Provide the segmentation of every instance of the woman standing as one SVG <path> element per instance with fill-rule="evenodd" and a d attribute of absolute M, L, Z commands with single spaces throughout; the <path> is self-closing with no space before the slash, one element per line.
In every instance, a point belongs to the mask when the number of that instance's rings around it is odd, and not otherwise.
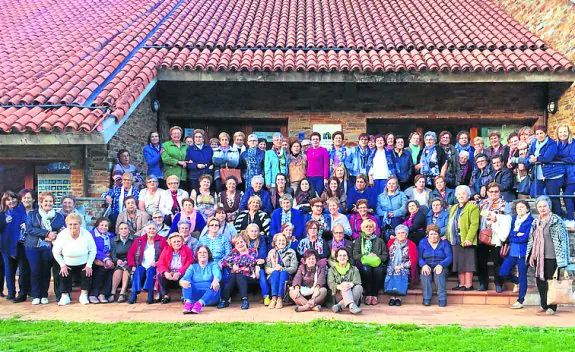
<path fill-rule="evenodd" d="M 3 259 L 3 266 L 5 270 L 5 278 L 8 291 L 8 295 L 7 299 L 16 303 L 25 302 L 30 291 L 30 268 L 26 254 L 24 243 L 25 237 L 26 210 L 20 201 L 18 195 L 11 191 L 5 191 L 2 197 L 0 207 L 1 216 L 3 216 L 6 224 L 1 235 L 1 239 L 0 246 Z M 19 273 L 18 285 L 19 289 L 18 295 L 16 295 L 16 281 L 15 279 L 17 270 Z M 1 275 L 0 280 L 5 279 Z M 0 288 L 3 289 L 3 284 Z"/>
<path fill-rule="evenodd" d="M 359 306 L 363 291 L 361 277 L 358 269 L 349 263 L 349 254 L 344 248 L 340 248 L 336 254 L 337 260 L 337 264 L 329 268 L 327 280 L 328 286 L 337 303 L 333 305 L 332 310 L 335 314 L 341 312 L 344 308 L 348 308 L 352 314 L 358 314 L 363 311 Z"/>
<path fill-rule="evenodd" d="M 122 149 L 118 151 L 117 156 L 118 163 L 114 167 L 112 171 L 112 175 L 116 174 L 121 175 L 126 173 L 130 173 L 133 177 L 133 182 L 136 189 L 139 190 L 142 188 L 142 179 L 141 175 L 138 171 L 136 165 L 130 164 L 131 158 L 130 152 L 126 149 Z"/>
<path fill-rule="evenodd" d="M 139 194 L 139 199 L 138 206 L 139 210 L 147 212 L 151 216 L 154 212 L 159 211 L 160 201 L 162 194 L 165 191 L 159 188 L 159 180 L 154 176 L 149 175 L 146 179 L 146 187 Z"/>
<path fill-rule="evenodd" d="M 222 279 L 222 274 L 219 265 L 214 262 L 209 248 L 205 246 L 198 246 L 195 257 L 197 261 L 189 266 L 183 277 L 179 282 L 181 287 L 183 288 L 182 293 L 184 300 L 183 314 L 199 314 L 203 306 L 212 306 L 218 304 L 220 297 L 220 282 Z"/>
<path fill-rule="evenodd" d="M 468 201 L 471 195 L 471 191 L 468 186 L 461 185 L 456 187 L 455 194 L 458 203 L 452 206 L 449 213 L 449 219 L 447 227 L 446 236 L 452 247 L 453 257 L 453 265 L 452 270 L 458 273 L 459 284 L 452 290 L 469 291 L 474 289 L 472 284 L 473 274 L 476 270 L 476 255 L 477 237 L 479 228 L 480 216 L 479 206 Z"/>
<path fill-rule="evenodd" d="M 282 148 L 281 143 L 282 145 L 283 135 L 280 133 L 273 133 L 273 144 L 272 149 L 265 152 L 264 164 L 265 186 L 269 189 L 275 185 L 275 178 L 278 173 L 288 174 L 288 166 L 289 160 L 286 151 Z"/>
<path fill-rule="evenodd" d="M 562 190 L 564 195 L 575 195 L 575 145 L 573 142 L 573 137 L 569 126 L 565 124 L 562 124 L 557 127 L 556 133 L 557 139 L 557 151 L 556 160 L 564 163 L 565 169 L 565 181 Z M 575 225 L 574 221 L 575 203 L 575 198 L 563 197 L 563 201 L 566 208 L 565 216 L 572 226 Z"/>
<path fill-rule="evenodd" d="M 526 252 L 527 262 L 531 267 L 535 268 L 535 272 L 537 287 L 539 292 L 541 305 L 540 312 L 544 311 L 549 315 L 555 314 L 558 305 L 550 305 L 547 303 L 548 285 L 548 280 L 551 280 L 556 270 L 567 267 L 569 260 L 569 239 L 564 222 L 559 216 L 551 212 L 551 200 L 546 196 L 539 196 L 536 201 L 536 205 L 539 217 L 535 219 L 529 238 Z M 537 135 L 540 129 L 535 128 L 537 141 L 541 141 Z"/>
<path fill-rule="evenodd" d="M 244 184 L 246 188 L 250 187 L 252 177 L 258 175 L 263 176 L 264 172 L 264 164 L 265 152 L 258 148 L 258 140 L 256 134 L 250 134 L 247 139 L 248 148 L 240 154 L 240 162 L 239 166 L 243 171 L 242 173 Z"/>
<path fill-rule="evenodd" d="M 369 178 L 369 182 L 374 188 L 377 196 L 385 191 L 385 186 L 389 178 L 394 177 L 395 173 L 396 173 L 395 166 L 390 150 L 385 148 L 384 135 L 378 135 L 375 140 L 376 144 L 376 148 L 370 155 L 369 163 L 371 166 L 368 174 Z"/>
<path fill-rule="evenodd" d="M 284 195 L 288 195 L 293 196 L 294 192 L 287 184 L 288 184 L 287 176 L 282 173 L 278 173 L 276 176 L 275 186 L 271 188 L 269 192 L 270 194 L 270 200 L 273 211 L 274 210 L 281 207 L 281 199 Z"/>
<path fill-rule="evenodd" d="M 409 143 L 407 148 L 406 149 L 410 151 L 412 159 L 413 165 L 417 165 L 419 161 L 419 156 L 422 150 L 421 147 L 421 141 L 422 137 L 420 133 L 418 132 L 412 132 L 409 136 Z"/>
<path fill-rule="evenodd" d="M 501 133 L 498 131 L 493 131 L 489 133 L 489 138 L 490 146 L 485 149 L 485 153 L 489 159 L 493 159 L 496 156 L 500 156 L 502 160 L 507 160 L 509 156 L 509 146 L 501 144 Z"/>
<path fill-rule="evenodd" d="M 79 300 L 80 304 L 89 304 L 88 295 L 92 279 L 92 267 L 96 254 L 96 247 L 93 239 L 89 232 L 81 228 L 81 217 L 76 214 L 71 214 L 66 217 L 66 228 L 59 234 L 57 239 L 54 241 L 52 251 L 55 260 L 59 265 L 59 274 L 61 297 L 57 305 L 61 306 L 70 304 L 70 295 L 72 291 L 72 277 L 74 274 L 80 276 L 81 280 L 81 292 Z"/>
<path fill-rule="evenodd" d="M 169 294 L 169 289 L 175 287 L 179 287 L 179 281 L 183 276 L 193 261 L 193 254 L 191 249 L 183 245 L 183 236 L 178 233 L 173 233 L 168 237 L 167 244 L 162 251 L 158 259 L 157 266 L 157 280 L 161 297 L 161 303 L 164 304 L 171 302 L 171 298 Z"/>
<path fill-rule="evenodd" d="M 89 293 L 89 299 L 90 303 L 107 303 L 115 297 L 111 295 L 112 278 L 114 270 L 114 263 L 111 254 L 112 241 L 114 237 L 113 233 L 109 232 L 110 223 L 107 218 L 100 218 L 96 221 L 94 229 L 90 232 L 95 244 L 96 252 L 93 270 L 93 281 Z"/>
<path fill-rule="evenodd" d="M 213 149 L 205 143 L 205 132 L 201 129 L 195 129 L 193 133 L 193 144 L 187 148 L 186 156 L 188 176 L 189 184 L 188 184 L 190 192 L 194 190 L 198 191 L 199 187 L 199 180 L 201 176 L 211 174 L 211 170 L 213 154 Z"/>
<path fill-rule="evenodd" d="M 418 158 L 418 162 L 415 167 L 415 170 L 425 177 L 425 185 L 430 187 L 433 186 L 433 180 L 435 177 L 440 175 L 445 177 L 447 170 L 447 156 L 442 148 L 438 148 L 436 144 L 437 142 L 437 135 L 431 131 L 425 133 L 424 139 L 425 145 Z M 426 202 L 421 204 L 428 204 Z"/>
<path fill-rule="evenodd" d="M 54 197 L 52 193 L 48 192 L 42 192 L 39 196 L 39 209 L 29 212 L 26 222 L 26 235 L 24 243 L 26 255 L 30 265 L 31 294 L 33 298 L 32 305 L 44 304 L 48 304 L 48 290 L 50 283 L 50 269 L 55 279 L 60 271 L 60 267 L 53 257 L 52 250 L 53 241 L 56 240 L 58 233 L 65 228 L 65 222 L 63 216 L 55 211 L 54 206 Z M 54 290 L 58 300 L 60 299 L 59 282 L 57 279 L 54 283 Z"/>
<path fill-rule="evenodd" d="M 305 155 L 302 151 L 302 147 L 300 141 L 295 141 L 290 148 L 291 152 L 288 158 L 289 162 L 288 166 L 290 183 L 290 187 L 294 190 L 298 189 L 300 181 L 305 178 L 307 171 L 307 159 Z"/>
<path fill-rule="evenodd" d="M 324 302 L 327 295 L 326 282 L 326 269 L 317 265 L 318 257 L 314 249 L 307 249 L 303 256 L 303 262 L 299 267 L 292 281 L 292 285 L 289 289 L 289 296 L 296 303 L 295 312 L 302 312 L 312 310 L 317 312 L 321 311 L 321 306 Z"/>
<path fill-rule="evenodd" d="M 478 201 L 486 197 L 487 195 L 486 189 L 487 185 L 493 181 L 493 173 L 487 157 L 485 154 L 476 154 L 475 158 L 476 166 L 472 174 L 470 181 L 470 187 L 472 187 L 473 197 L 474 201 Z"/>
<path fill-rule="evenodd" d="M 190 198 L 194 200 L 196 205 L 196 209 L 202 216 L 205 220 L 214 215 L 216 204 L 216 197 L 214 193 L 210 191 L 212 180 L 210 175 L 202 175 L 199 179 L 199 187 L 198 191 L 194 190 L 191 191 Z"/>
<path fill-rule="evenodd" d="M 334 170 L 332 174 L 332 177 L 336 177 L 339 182 L 340 193 L 343 194 L 347 195 L 348 190 L 349 186 L 349 180 L 347 170 L 344 165 L 339 165 L 335 167 L 334 166 Z"/>
<path fill-rule="evenodd" d="M 273 237 L 272 247 L 267 256 L 266 261 L 265 270 L 271 291 L 271 301 L 268 308 L 273 309 L 279 309 L 283 308 L 283 299 L 285 292 L 286 283 L 293 274 L 297 271 L 298 263 L 295 251 L 289 247 L 286 236 L 282 233 L 278 233 Z"/>
<path fill-rule="evenodd" d="M 226 189 L 225 191 L 220 192 L 218 199 L 218 208 L 223 209 L 226 215 L 226 221 L 232 224 L 239 213 L 240 203 L 244 193 L 238 190 L 237 187 L 238 186 L 237 179 L 233 176 L 229 176 L 225 181 Z M 251 183 L 251 177 L 250 180 Z"/>
<path fill-rule="evenodd" d="M 313 188 L 313 187 L 307 178 L 303 178 L 305 179 L 300 180 L 299 185 L 295 192 L 293 207 L 299 210 L 304 213 L 310 213 L 311 209 L 310 203 L 312 199 L 316 198 L 317 194 Z"/>
<path fill-rule="evenodd" d="M 369 157 L 371 152 L 368 147 L 369 135 L 365 133 L 359 134 L 359 142 L 357 146 L 349 149 L 347 156 L 345 160 L 345 166 L 349 173 L 349 181 L 352 186 L 356 183 L 356 177 L 360 175 L 360 174 L 367 175 L 369 171 L 370 167 L 369 162 Z"/>
<path fill-rule="evenodd" d="M 457 179 L 457 183 L 461 185 L 470 185 L 470 182 L 474 167 L 474 163 L 470 161 L 470 156 L 473 155 L 464 150 L 460 150 L 458 158 L 459 162 L 459 173 Z"/>
<path fill-rule="evenodd" d="M 34 210 L 38 208 L 38 206 L 35 202 L 34 193 L 35 192 L 31 189 L 24 188 L 18 192 L 19 200 L 20 198 L 21 202 L 25 209 L 26 213 L 27 214 Z"/>
<path fill-rule="evenodd" d="M 389 134 L 385 134 L 385 149 L 391 151 L 394 149 L 395 145 L 395 137 L 393 133 L 387 133 Z M 376 142 L 377 144 L 377 141 Z"/>
<path fill-rule="evenodd" d="M 412 156 L 411 151 L 406 148 L 404 148 L 405 144 L 403 136 L 397 136 L 395 139 L 395 147 L 392 151 L 392 158 L 395 164 L 396 174 L 399 184 L 399 189 L 404 190 L 412 185 L 412 181 L 414 169 L 414 165 Z"/>
<path fill-rule="evenodd" d="M 451 145 L 452 134 L 448 131 L 443 130 L 439 135 L 439 146 L 445 152 L 446 158 L 447 167 L 445 175 L 444 180 L 449 187 L 454 187 L 457 185 L 456 180 L 457 176 L 459 173 L 459 166 L 457 150 L 455 146 Z"/>
<path fill-rule="evenodd" d="M 239 166 L 240 154 L 239 150 L 235 147 L 230 145 L 230 136 L 225 132 L 221 132 L 219 135 L 220 146 L 214 150 L 212 160 L 214 168 L 214 177 L 215 189 L 218 193 L 224 190 L 224 185 L 223 181 L 228 176 L 226 175 L 222 176 L 222 169 L 238 169 Z"/>
<path fill-rule="evenodd" d="M 161 155 L 162 147 L 160 141 L 159 133 L 156 131 L 151 131 L 148 136 L 148 143 L 143 149 L 143 155 L 146 163 L 147 169 L 147 173 L 148 177 L 153 176 L 159 181 L 159 188 L 166 189 L 166 183 L 164 179 L 164 175 L 162 169 L 163 168 Z"/>
<path fill-rule="evenodd" d="M 389 240 L 387 245 L 389 250 L 389 264 L 387 268 L 385 291 L 388 291 L 388 278 L 396 276 L 403 277 L 403 280 L 408 281 L 411 272 L 417 272 L 411 269 L 416 266 L 417 260 L 417 247 L 413 242 L 407 239 L 408 231 L 404 225 L 400 225 L 394 230 L 396 230 L 394 238 Z M 397 294 L 393 294 L 388 304 L 390 306 L 401 306 L 402 303 L 400 298 L 398 298 Z M 415 281 L 413 274 L 411 279 Z"/>
<path fill-rule="evenodd" d="M 120 223 L 118 227 L 119 229 L 117 235 L 112 239 L 111 258 L 115 266 L 112 279 L 111 294 L 113 297 L 116 293 L 117 289 L 121 284 L 121 289 L 116 302 L 121 303 L 126 301 L 126 294 L 130 278 L 130 273 L 127 260 L 128 252 L 134 242 L 135 238 L 134 236 L 130 235 L 128 223 Z"/>
<path fill-rule="evenodd" d="M 320 146 L 321 136 L 318 132 L 313 132 L 310 137 L 311 141 L 311 148 L 308 149 L 306 153 L 308 164 L 306 176 L 318 194 L 322 193 L 329 177 L 330 159 L 327 149 Z"/>
<path fill-rule="evenodd" d="M 475 150 L 472 145 L 471 147 L 470 139 L 470 135 L 468 131 L 461 131 L 456 135 L 457 142 L 455 146 L 458 155 L 460 155 L 461 151 L 465 151 L 469 154 L 468 160 L 470 160 L 472 165 L 474 164 L 474 160 L 473 158 L 475 154 Z"/>
<path fill-rule="evenodd" d="M 332 136 L 333 145 L 329 152 L 330 164 L 330 174 L 333 174 L 334 168 L 340 165 L 344 166 L 345 160 L 347 156 L 347 150 L 343 143 L 344 139 L 344 134 L 340 131 L 336 131 Z"/>
<path fill-rule="evenodd" d="M 169 129 L 170 141 L 167 141 L 162 144 L 161 153 L 162 160 L 164 167 L 164 178 L 168 183 L 168 176 L 177 176 L 181 182 L 185 183 L 187 179 L 187 174 L 186 170 L 188 163 L 186 160 L 187 149 L 187 145 L 181 141 L 183 132 L 182 128 L 178 126 L 174 126 Z"/>

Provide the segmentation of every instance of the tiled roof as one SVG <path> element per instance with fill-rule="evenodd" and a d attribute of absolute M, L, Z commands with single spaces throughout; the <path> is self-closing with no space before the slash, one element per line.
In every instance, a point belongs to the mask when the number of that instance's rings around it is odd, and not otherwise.
<path fill-rule="evenodd" d="M 353 71 L 370 72 L 441 71 L 497 72 L 501 71 L 554 72 L 574 69 L 571 63 L 487 0 L 152 0 L 70 0 L 63 2 L 52 0 L 0 0 L 3 16 L 0 32 L 0 132 L 35 132 L 67 129 L 94 131 L 108 115 L 120 120 L 156 75 L 158 67 L 172 69 L 254 71 Z"/>

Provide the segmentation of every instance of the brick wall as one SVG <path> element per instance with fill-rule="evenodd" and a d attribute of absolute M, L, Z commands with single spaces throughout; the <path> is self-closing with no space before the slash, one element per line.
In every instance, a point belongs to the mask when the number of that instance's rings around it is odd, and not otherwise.
<path fill-rule="evenodd" d="M 496 0 L 495 2 L 504 10 L 525 27 L 537 35 L 551 47 L 561 52 L 569 59 L 575 63 L 575 37 L 574 33 L 575 23 L 575 5 L 569 5 L 568 0 Z M 572 86 L 560 99 L 557 113 L 549 116 L 548 125 L 551 133 L 554 135 L 555 128 L 558 124 L 565 123 L 569 124 L 574 131 L 575 129 L 575 86 Z"/>

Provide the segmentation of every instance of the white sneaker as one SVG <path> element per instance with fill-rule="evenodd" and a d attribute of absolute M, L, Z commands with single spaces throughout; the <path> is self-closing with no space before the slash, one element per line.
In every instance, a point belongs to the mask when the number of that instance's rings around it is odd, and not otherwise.
<path fill-rule="evenodd" d="M 514 293 L 518 293 L 519 291 L 519 286 L 518 284 L 514 284 L 512 292 Z"/>
<path fill-rule="evenodd" d="M 61 298 L 58 303 L 59 306 L 69 305 L 71 302 L 70 298 L 68 294 L 62 294 Z"/>
<path fill-rule="evenodd" d="M 40 298 L 34 298 L 32 301 L 32 305 L 39 305 L 41 302 Z"/>
<path fill-rule="evenodd" d="M 514 309 L 519 309 L 523 308 L 523 304 L 517 301 L 509 308 Z"/>
<path fill-rule="evenodd" d="M 88 295 L 86 294 L 81 294 L 79 298 L 79 301 L 80 303 L 85 305 L 90 304 L 88 297 Z"/>
<path fill-rule="evenodd" d="M 46 305 L 49 304 L 49 301 L 47 297 L 43 297 L 42 299 L 41 297 L 41 303 L 42 305 Z"/>

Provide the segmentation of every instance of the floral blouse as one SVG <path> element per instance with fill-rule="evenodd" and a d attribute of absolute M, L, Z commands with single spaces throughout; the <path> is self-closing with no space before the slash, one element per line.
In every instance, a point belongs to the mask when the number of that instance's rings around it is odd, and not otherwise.
<path fill-rule="evenodd" d="M 231 273 L 236 273 L 240 274 L 254 278 L 256 277 L 255 269 L 256 269 L 257 254 L 257 249 L 253 248 L 250 248 L 247 254 L 241 254 L 235 248 L 222 260 L 222 268 L 227 267 L 229 268 Z M 238 270 L 234 270 L 234 265 L 238 266 Z"/>

